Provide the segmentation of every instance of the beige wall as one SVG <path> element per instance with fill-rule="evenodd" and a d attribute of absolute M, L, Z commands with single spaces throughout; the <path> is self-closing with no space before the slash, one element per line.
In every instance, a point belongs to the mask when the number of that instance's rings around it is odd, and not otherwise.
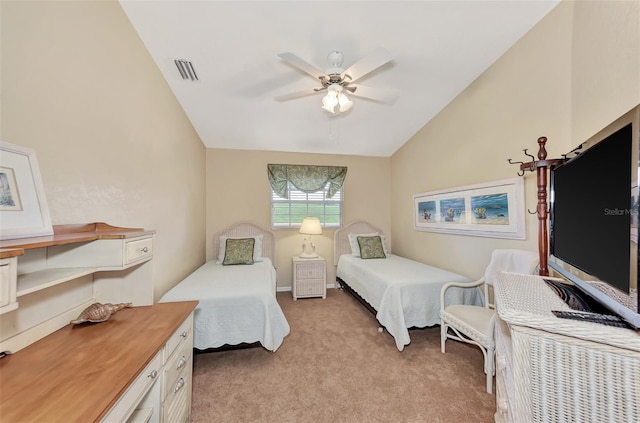
<path fill-rule="evenodd" d="M 205 205 L 205 148 L 117 1 L 66 2 L 50 1 L 2 1 L 1 5 L 1 29 L 2 47 L 0 137 L 5 141 L 33 148 L 37 154 L 53 224 L 63 224 L 102 221 L 119 226 L 156 229 L 154 265 L 155 300 L 204 261 Z"/>
<path fill-rule="evenodd" d="M 272 163 L 347 166 L 348 170 L 344 186 L 344 205 L 343 218 L 345 224 L 357 220 L 366 220 L 388 233 L 390 229 L 390 158 L 269 152 L 215 149 L 207 149 L 207 235 L 206 242 L 208 259 L 212 258 L 212 242 L 215 233 L 238 221 L 250 221 L 265 228 L 270 228 L 270 188 L 267 176 L 267 164 Z M 278 288 L 287 288 L 291 286 L 291 257 L 300 253 L 303 237 L 296 230 L 276 230 Z M 335 282 L 335 267 L 333 261 L 333 231 L 325 230 L 322 235 L 313 237 L 317 253 L 327 259 L 327 279 L 329 286 Z M 390 244 L 394 241 L 389 239 Z"/>
<path fill-rule="evenodd" d="M 439 189 L 514 177 L 518 171 L 517 166 L 507 164 L 507 159 L 522 160 L 524 147 L 536 154 L 538 136 L 547 136 L 549 157 L 554 158 L 574 147 L 640 102 L 640 2 L 571 2 L 565 1 L 559 5 L 397 152 L 391 158 L 391 225 L 396 253 L 461 273 L 473 279 L 481 277 L 493 248 L 521 248 L 537 251 L 537 216 L 526 214 L 527 239 L 523 241 L 420 232 L 413 230 L 413 195 Z M 525 177 L 526 207 L 535 211 L 537 201 L 535 174 L 529 172 Z"/>
<path fill-rule="evenodd" d="M 116 225 L 157 229 L 154 267 L 156 298 L 211 256 L 212 235 L 237 220 L 249 220 L 268 228 L 270 220 L 269 189 L 266 174 L 266 163 L 345 165 L 350 167 L 345 186 L 345 223 L 364 218 L 389 233 L 394 252 L 475 277 L 481 276 L 492 248 L 511 247 L 536 249 L 536 218 L 527 214 L 527 241 L 520 241 L 414 232 L 412 195 L 432 190 L 513 177 L 518 169 L 507 163 L 507 158 L 521 159 L 523 147 L 535 153 L 538 136 L 549 136 L 549 157 L 559 156 L 640 102 L 640 58 L 640 2 L 563 2 L 391 158 L 381 158 L 205 149 L 116 0 L 87 2 L 27 1 L 3 0 L 0 4 L 1 32 L 1 66 L 0 137 L 4 140 L 36 149 L 54 224 L 104 221 Z M 277 231 L 279 287 L 290 287 L 290 257 L 300 252 L 301 236 L 294 230 Z M 329 284 L 335 279 L 331 230 L 316 239 L 318 252 L 329 259 Z M 527 208 L 535 208 L 535 183 L 533 175 L 526 175 Z M 232 181 L 225 175 L 238 174 Z"/>

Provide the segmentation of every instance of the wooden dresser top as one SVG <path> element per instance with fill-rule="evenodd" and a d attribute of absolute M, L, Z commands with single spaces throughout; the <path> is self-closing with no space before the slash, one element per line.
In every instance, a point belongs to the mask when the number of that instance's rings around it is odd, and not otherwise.
<path fill-rule="evenodd" d="M 105 322 L 94 324 L 69 325 L 17 352 L 0 359 L 0 422 L 93 422 L 101 419 L 194 309 L 198 301 L 161 303 L 151 306 L 126 308 L 117 312 Z"/>
<path fill-rule="evenodd" d="M 146 236 L 155 234 L 154 230 L 146 230 L 139 228 L 126 228 L 113 226 L 102 222 L 95 222 L 95 223 L 72 225 L 53 225 L 53 235 L 47 236 L 34 237 L 0 240 L 0 249 L 22 249 L 24 250 L 76 243 L 93 241 L 101 239 L 124 239 L 128 238 Z"/>

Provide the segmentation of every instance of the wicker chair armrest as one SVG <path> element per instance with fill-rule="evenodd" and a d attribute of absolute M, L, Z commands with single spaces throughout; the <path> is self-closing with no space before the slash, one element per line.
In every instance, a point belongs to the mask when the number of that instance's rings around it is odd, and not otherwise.
<path fill-rule="evenodd" d="M 441 289 L 440 298 L 440 308 L 442 311 L 445 307 L 445 297 L 447 289 L 452 287 L 469 288 L 475 288 L 482 285 L 485 281 L 484 276 L 482 278 L 474 282 L 469 283 L 461 282 L 449 282 L 443 285 Z"/>

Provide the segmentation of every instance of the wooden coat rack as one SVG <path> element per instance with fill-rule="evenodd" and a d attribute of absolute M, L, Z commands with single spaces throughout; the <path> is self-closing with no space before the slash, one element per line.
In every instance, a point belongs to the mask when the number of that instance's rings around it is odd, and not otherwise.
<path fill-rule="evenodd" d="M 524 162 L 508 160 L 509 164 L 519 164 L 520 172 L 517 174 L 522 177 L 526 171 L 536 171 L 537 175 L 537 211 L 529 213 L 538 215 L 538 241 L 539 259 L 540 263 L 539 268 L 539 275 L 544 276 L 549 276 L 548 263 L 548 230 L 547 221 L 549 213 L 549 209 L 547 201 L 547 172 L 554 167 L 563 163 L 567 160 L 566 156 L 561 159 L 547 159 L 547 153 L 545 146 L 547 139 L 546 137 L 541 137 L 537 140 L 539 147 L 537 155 L 537 159 L 532 155 L 527 153 L 527 148 L 523 150 L 524 154 L 532 159 L 528 162 Z"/>

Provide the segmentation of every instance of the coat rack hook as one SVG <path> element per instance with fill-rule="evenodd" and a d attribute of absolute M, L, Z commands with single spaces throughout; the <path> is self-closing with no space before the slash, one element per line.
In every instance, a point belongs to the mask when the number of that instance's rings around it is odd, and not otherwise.
<path fill-rule="evenodd" d="M 528 149 L 523 149 L 524 155 L 531 159 L 528 163 L 517 162 L 520 163 L 518 176 L 522 176 L 527 171 L 536 171 L 538 192 L 537 196 L 538 200 L 538 205 L 536 211 L 526 210 L 531 215 L 538 215 L 538 229 L 539 233 L 538 248 L 540 264 L 538 273 L 543 276 L 547 276 L 549 274 L 547 266 L 548 250 L 548 246 L 545 241 L 547 236 L 547 219 L 549 212 L 549 208 L 547 202 L 547 180 L 548 172 L 557 166 L 567 161 L 567 155 L 563 155 L 561 159 L 547 159 L 547 152 L 545 146 L 547 139 L 546 137 L 538 137 L 537 142 L 539 147 L 537 155 L 537 158 L 528 153 Z M 576 148 L 571 152 L 575 154 L 579 154 Z M 509 159 L 509 164 L 517 164 L 515 163 Z"/>
<path fill-rule="evenodd" d="M 521 161 L 513 161 L 510 157 L 508 160 L 509 165 L 510 164 L 519 164 L 521 165 L 525 163 Z M 523 176 L 525 172 L 526 171 L 522 170 L 517 173 L 518 176 Z"/>
<path fill-rule="evenodd" d="M 532 161 L 535 161 L 536 159 L 534 156 L 528 153 L 528 149 L 523 149 L 524 154 L 529 157 L 530 157 Z"/>

